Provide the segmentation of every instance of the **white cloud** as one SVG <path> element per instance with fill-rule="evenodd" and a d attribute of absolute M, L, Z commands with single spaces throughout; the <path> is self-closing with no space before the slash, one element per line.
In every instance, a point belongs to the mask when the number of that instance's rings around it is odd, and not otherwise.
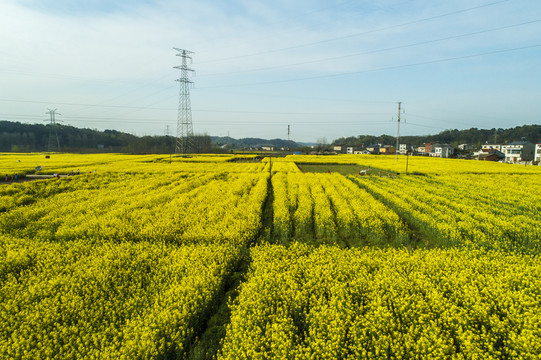
<path fill-rule="evenodd" d="M 181 62 L 171 47 L 179 47 L 194 51 L 195 87 L 192 93 L 192 105 L 203 110 L 258 110 L 269 114 L 257 117 L 240 113 L 229 115 L 205 112 L 194 113 L 194 122 L 224 119 L 224 126 L 213 125 L 205 130 L 221 132 L 236 120 L 254 121 L 254 127 L 242 125 L 246 135 L 263 136 L 268 132 L 256 123 L 267 124 L 277 119 L 273 111 L 340 113 L 341 99 L 382 100 L 389 102 L 389 118 L 395 111 L 392 102 L 404 99 L 424 104 L 427 99 L 440 103 L 453 98 L 457 108 L 468 108 L 467 102 L 475 102 L 475 93 L 465 97 L 453 96 L 452 92 L 462 91 L 473 78 L 481 100 L 487 84 L 518 105 L 522 99 L 511 94 L 535 87 L 532 79 L 540 72 L 534 68 L 526 70 L 522 64 L 532 67 L 539 55 L 539 49 L 455 61 L 376 71 L 366 71 L 539 43 L 540 23 L 489 33 L 403 48 L 399 46 L 518 23 L 541 17 L 541 5 L 523 2 L 524 10 L 516 10 L 510 2 L 450 16 L 398 26 L 408 22 L 475 6 L 484 3 L 458 0 L 443 4 L 419 0 L 405 3 L 397 0 L 378 1 L 294 2 L 284 0 L 272 2 L 240 0 L 225 3 L 206 0 L 172 1 L 86 2 L 87 7 L 78 11 L 65 7 L 74 2 L 4 0 L 0 5 L 0 73 L 3 79 L 0 98 L 100 104 L 176 107 L 178 93 L 173 80 L 179 73 L 171 68 Z M 78 107 L 77 114 L 87 116 L 136 117 L 175 121 L 177 112 L 162 112 L 102 109 Z M 352 75 L 269 85 L 211 89 L 215 87 L 326 75 L 359 71 Z M 43 113 L 44 104 L 20 106 L 2 101 L 0 113 Z M 373 105 L 361 102 L 352 105 L 350 112 L 368 112 Z M 321 137 L 321 128 L 305 130 L 305 139 Z M 138 124 L 142 132 L 151 133 L 153 127 Z M 511 89 L 501 86 L 505 81 L 512 84 Z M 275 68 L 264 71 L 247 71 L 261 68 Z M 333 57 L 342 58 L 326 61 L 316 61 Z M 318 98 L 336 99 L 332 101 L 313 100 Z M 338 127 L 335 132 L 351 133 Z M 395 48 L 387 51 L 370 52 L 386 48 Z M 272 94 L 284 96 L 278 99 L 268 95 Z M 461 85 L 461 76 L 469 76 Z"/>

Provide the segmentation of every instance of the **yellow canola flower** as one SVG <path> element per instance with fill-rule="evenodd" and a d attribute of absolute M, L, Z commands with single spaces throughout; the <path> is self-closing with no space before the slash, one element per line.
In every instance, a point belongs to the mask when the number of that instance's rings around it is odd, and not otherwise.
<path fill-rule="evenodd" d="M 541 350 L 538 334 L 541 329 L 541 301 L 539 273 L 541 264 L 536 256 L 500 253 L 496 251 L 441 249 L 409 251 L 405 249 L 344 249 L 328 246 L 314 247 L 296 242 L 290 246 L 262 245 L 251 249 L 252 269 L 246 282 L 242 284 L 239 297 L 232 306 L 231 322 L 228 326 L 219 359 L 275 358 L 285 356 L 290 359 L 331 359 L 416 358 L 427 359 L 440 358 L 465 359 L 536 358 Z"/>
<path fill-rule="evenodd" d="M 138 358 L 153 358 L 168 356 L 185 356 L 194 337 L 205 325 L 208 311 L 214 304 L 215 298 L 223 289 L 225 280 L 239 260 L 239 250 L 229 245 L 174 246 L 147 242 L 117 244 L 107 243 L 99 244 L 82 240 L 62 244 L 6 238 L 0 235 L 1 253 L 0 272 L 2 276 L 0 318 L 0 353 L 2 358 L 16 358 L 35 359 L 47 356 L 54 358 L 97 358 L 101 359 Z"/>
<path fill-rule="evenodd" d="M 541 233 L 540 229 L 541 213 L 541 193 L 531 193 L 530 189 L 535 187 L 541 177 L 537 175 L 522 175 L 521 180 L 526 186 L 519 189 L 515 188 L 516 179 L 507 175 L 475 175 L 464 174 L 451 176 L 386 178 L 372 177 L 368 178 L 348 177 L 353 181 L 379 198 L 408 222 L 409 226 L 418 230 L 430 246 L 462 246 L 525 252 L 536 254 L 541 250 Z M 503 188 L 511 190 L 509 195 Z"/>
<path fill-rule="evenodd" d="M 267 173 L 224 173 L 214 172 L 209 174 L 200 173 L 174 174 L 166 178 L 139 175 L 126 178 L 119 175 L 106 175 L 93 177 L 76 176 L 60 183 L 63 187 L 57 188 L 55 182 L 25 184 L 21 194 L 35 193 L 31 206 L 16 206 L 18 193 L 12 196 L 14 205 L 10 205 L 10 211 L 0 215 L 1 232 L 21 237 L 37 238 L 53 241 L 72 240 L 82 238 L 90 238 L 95 240 L 132 241 L 152 240 L 183 244 L 225 242 L 243 245 L 253 240 L 260 227 L 262 206 L 267 194 Z M 37 190 L 44 191 L 37 195 Z"/>

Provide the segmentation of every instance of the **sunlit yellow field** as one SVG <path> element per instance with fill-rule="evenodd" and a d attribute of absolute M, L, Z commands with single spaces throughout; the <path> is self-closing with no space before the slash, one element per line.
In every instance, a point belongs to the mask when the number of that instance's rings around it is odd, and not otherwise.
<path fill-rule="evenodd" d="M 193 358 L 246 359 L 263 358 L 305 359 L 442 358 L 467 359 L 536 358 L 541 352 L 541 260 L 541 212 L 541 167 L 434 158 L 348 155 L 338 156 L 295 156 L 264 158 L 246 155 L 176 157 L 167 155 L 63 154 L 0 154 L 0 357 L 5 359 L 72 358 L 120 359 Z M 5 182 L 3 176 L 65 174 L 74 176 L 22 182 Z M 303 172 L 296 164 L 323 164 L 328 171 Z M 354 165 L 371 170 L 362 175 L 339 164 Z"/>

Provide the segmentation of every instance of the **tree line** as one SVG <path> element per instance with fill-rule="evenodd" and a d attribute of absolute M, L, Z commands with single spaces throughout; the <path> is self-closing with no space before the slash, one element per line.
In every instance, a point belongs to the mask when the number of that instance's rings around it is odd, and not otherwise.
<path fill-rule="evenodd" d="M 114 130 L 107 130 L 101 131 L 58 124 L 55 129 L 49 124 L 26 124 L 18 122 L 0 121 L 0 152 L 39 152 L 48 151 L 50 135 L 53 134 L 54 151 L 58 150 L 55 145 L 60 144 L 60 152 L 111 152 L 141 154 L 149 153 L 166 154 L 175 152 L 175 136 L 138 136 Z M 420 145 L 430 142 L 448 143 L 456 147 L 460 144 L 466 143 L 478 147 L 486 143 L 499 143 L 503 144 L 524 139 L 534 143 L 541 142 L 541 125 L 525 125 L 507 129 L 481 129 L 473 128 L 462 130 L 446 130 L 434 135 L 418 136 L 402 136 L 399 142 L 415 145 Z M 278 149 L 283 148 L 311 151 L 309 147 L 300 147 L 296 142 L 279 139 L 267 140 L 256 138 L 235 139 L 227 137 L 213 137 L 204 134 L 193 136 L 192 141 L 194 145 L 193 153 L 211 153 L 227 151 L 233 149 L 242 149 L 271 145 Z M 343 137 L 332 141 L 331 145 L 366 146 L 379 143 L 394 145 L 397 137 L 386 135 L 376 136 L 366 135 Z M 53 130 L 57 130 L 58 142 L 55 134 Z M 223 150 L 223 145 L 227 145 L 227 150 Z"/>
<path fill-rule="evenodd" d="M 114 130 L 96 131 L 98 130 L 76 128 L 72 126 L 57 124 L 55 129 L 51 125 L 35 124 L 25 124 L 18 122 L 0 121 L 0 152 L 41 152 L 49 150 L 49 141 L 52 134 L 52 150 L 57 151 L 59 143 L 61 152 L 111 152 L 141 154 L 146 153 L 175 153 L 175 136 L 144 136 L 140 137 L 130 134 Z M 207 153 L 216 151 L 209 135 L 195 135 L 192 139 L 194 153 Z"/>
<path fill-rule="evenodd" d="M 434 135 L 418 136 L 400 136 L 400 143 L 405 143 L 419 146 L 426 143 L 435 142 L 450 144 L 456 147 L 461 144 L 470 144 L 480 148 L 482 144 L 488 143 L 495 144 L 504 144 L 524 139 L 533 143 L 541 142 L 541 125 L 524 125 L 513 128 L 505 129 L 500 128 L 486 129 L 473 128 L 462 130 L 446 130 Z M 396 137 L 387 135 L 376 136 L 362 135 L 357 136 L 338 138 L 332 142 L 333 145 L 366 146 L 379 143 L 393 145 L 396 143 Z"/>

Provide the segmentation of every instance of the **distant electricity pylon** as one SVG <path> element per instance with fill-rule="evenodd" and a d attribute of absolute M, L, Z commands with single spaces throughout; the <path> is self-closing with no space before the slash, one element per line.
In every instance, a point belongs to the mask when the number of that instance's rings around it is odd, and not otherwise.
<path fill-rule="evenodd" d="M 290 141 L 290 125 L 288 125 L 288 141 Z"/>
<path fill-rule="evenodd" d="M 186 154 L 193 151 L 193 128 L 191 112 L 190 93 L 190 87 L 193 82 L 189 78 L 189 73 L 195 71 L 187 67 L 187 59 L 193 60 L 190 55 L 194 52 L 177 48 L 172 48 L 179 52 L 175 55 L 182 57 L 182 65 L 173 67 L 182 71 L 180 78 L 175 80 L 180 82 L 180 89 L 178 113 L 177 126 L 177 133 L 175 153 Z"/>
<path fill-rule="evenodd" d="M 55 151 L 60 152 L 60 146 L 56 122 L 55 115 L 62 115 L 59 113 L 57 113 L 57 109 L 52 110 L 48 108 L 48 112 L 47 113 L 45 113 L 50 115 L 50 120 L 43 120 L 46 121 L 50 121 L 49 131 L 48 152 L 50 152 Z"/>
<path fill-rule="evenodd" d="M 398 161 L 399 147 L 400 146 L 399 141 L 400 120 L 401 110 L 401 102 L 398 102 L 398 109 L 397 128 L 397 132 L 396 147 L 395 151 L 396 157 L 396 161 Z"/>

